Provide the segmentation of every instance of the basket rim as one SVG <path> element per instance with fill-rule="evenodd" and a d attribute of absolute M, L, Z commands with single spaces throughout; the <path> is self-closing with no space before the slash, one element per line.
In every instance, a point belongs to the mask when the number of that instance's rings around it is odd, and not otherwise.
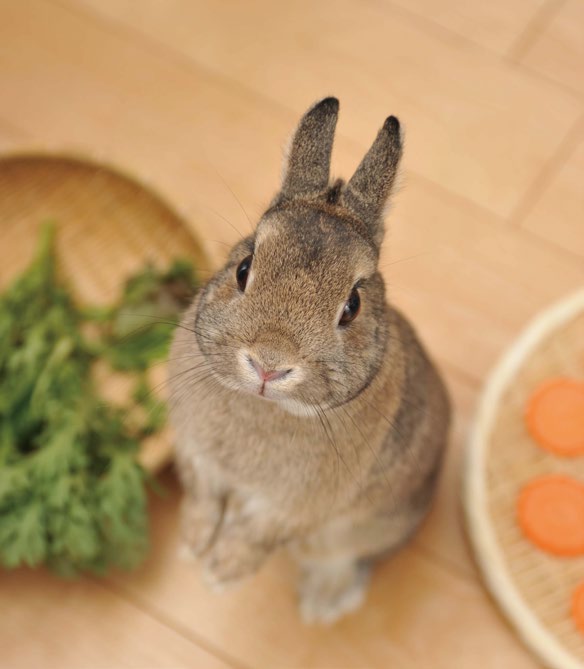
<path fill-rule="evenodd" d="M 216 267 L 217 263 L 216 255 L 208 245 L 205 239 L 190 227 L 187 222 L 190 217 L 182 204 L 174 200 L 157 184 L 155 179 L 149 178 L 143 173 L 133 168 L 124 168 L 116 158 L 107 157 L 100 152 L 79 146 L 56 146 L 28 143 L 9 147 L 0 153 L 0 164 L 16 159 L 31 159 L 66 160 L 106 170 L 115 176 L 133 183 L 143 189 L 161 204 L 165 208 L 172 212 L 190 234 L 201 256 L 207 263 L 210 269 Z"/>
<path fill-rule="evenodd" d="M 549 631 L 537 618 L 522 598 L 509 574 L 489 515 L 485 473 L 488 445 L 501 397 L 527 357 L 536 349 L 544 338 L 584 310 L 584 288 L 576 292 L 547 308 L 533 319 L 501 358 L 488 378 L 480 397 L 472 429 L 468 439 L 465 457 L 462 500 L 466 521 L 466 528 L 484 579 L 489 589 L 527 647 L 531 649 L 546 665 L 555 669 L 582 669 L 582 662 L 559 643 Z"/>

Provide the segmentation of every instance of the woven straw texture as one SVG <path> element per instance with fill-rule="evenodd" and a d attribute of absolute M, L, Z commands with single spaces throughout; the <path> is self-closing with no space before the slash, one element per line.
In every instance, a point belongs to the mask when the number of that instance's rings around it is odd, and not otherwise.
<path fill-rule="evenodd" d="M 38 240 L 39 226 L 47 220 L 55 221 L 57 229 L 57 254 L 60 272 L 69 282 L 77 299 L 86 304 L 103 304 L 117 299 L 125 279 L 148 261 L 165 268 L 174 257 L 190 257 L 198 268 L 208 268 L 208 262 L 202 248 L 176 213 L 151 191 L 132 179 L 108 167 L 72 157 L 34 154 L 0 158 L 0 289 L 4 288 L 16 274 L 24 270 L 32 258 Z M 155 470 L 168 460 L 171 451 L 170 434 L 166 432 L 144 442 L 141 460 L 150 470 Z M 127 380 L 113 375 L 104 381 L 111 398 L 119 397 L 127 391 Z M 165 370 L 159 365 L 154 376 L 164 384 Z"/>
<path fill-rule="evenodd" d="M 517 494 L 524 484 L 541 475 L 556 473 L 563 473 L 584 481 L 584 457 L 568 458 L 558 457 L 541 449 L 527 432 L 524 421 L 525 408 L 529 398 L 538 386 L 551 378 L 563 376 L 584 380 L 584 313 L 580 313 L 543 339 L 533 354 L 524 361 L 514 379 L 501 397 L 497 410 L 497 416 L 490 435 L 486 460 L 486 482 L 490 519 L 507 568 L 520 596 L 540 621 L 569 652 L 584 663 L 584 636 L 577 629 L 570 615 L 571 599 L 576 586 L 584 581 L 584 558 L 557 558 L 540 551 L 524 538 L 516 521 Z"/>

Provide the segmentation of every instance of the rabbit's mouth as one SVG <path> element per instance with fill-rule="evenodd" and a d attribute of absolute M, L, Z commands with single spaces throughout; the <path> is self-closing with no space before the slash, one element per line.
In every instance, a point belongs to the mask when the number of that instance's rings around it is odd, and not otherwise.
<path fill-rule="evenodd" d="M 297 417 L 311 417 L 318 416 L 320 412 L 333 407 L 334 403 L 330 402 L 330 397 L 324 398 L 319 401 L 313 401 L 304 395 L 299 384 L 305 380 L 305 372 L 299 368 L 294 368 L 287 374 L 266 382 L 259 379 L 256 373 L 252 374 L 249 370 L 244 367 L 243 372 L 239 369 L 235 375 L 214 372 L 218 380 L 225 386 L 236 393 L 278 405 L 284 411 Z"/>
<path fill-rule="evenodd" d="M 236 355 L 236 373 L 241 384 L 241 389 L 266 400 L 275 401 L 287 399 L 304 377 L 304 371 L 298 366 L 272 356 L 268 355 L 262 350 L 241 349 Z M 277 363 L 273 362 L 277 359 Z"/>

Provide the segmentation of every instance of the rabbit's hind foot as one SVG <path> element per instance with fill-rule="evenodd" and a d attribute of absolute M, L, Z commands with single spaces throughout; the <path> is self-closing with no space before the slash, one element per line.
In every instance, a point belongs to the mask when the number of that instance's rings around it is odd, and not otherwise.
<path fill-rule="evenodd" d="M 299 606 L 302 619 L 307 623 L 332 624 L 347 614 L 358 609 L 364 603 L 369 581 L 370 567 L 367 563 L 345 558 L 306 562 L 303 562 L 299 588 Z"/>

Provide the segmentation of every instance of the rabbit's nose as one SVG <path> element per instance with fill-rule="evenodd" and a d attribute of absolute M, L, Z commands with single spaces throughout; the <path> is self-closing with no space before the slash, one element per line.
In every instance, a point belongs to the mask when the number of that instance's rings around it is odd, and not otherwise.
<path fill-rule="evenodd" d="M 263 383 L 283 378 L 292 372 L 292 368 L 276 370 L 271 370 L 267 371 L 255 360 L 251 356 L 247 356 L 249 361 L 255 370 L 258 376 Z"/>

